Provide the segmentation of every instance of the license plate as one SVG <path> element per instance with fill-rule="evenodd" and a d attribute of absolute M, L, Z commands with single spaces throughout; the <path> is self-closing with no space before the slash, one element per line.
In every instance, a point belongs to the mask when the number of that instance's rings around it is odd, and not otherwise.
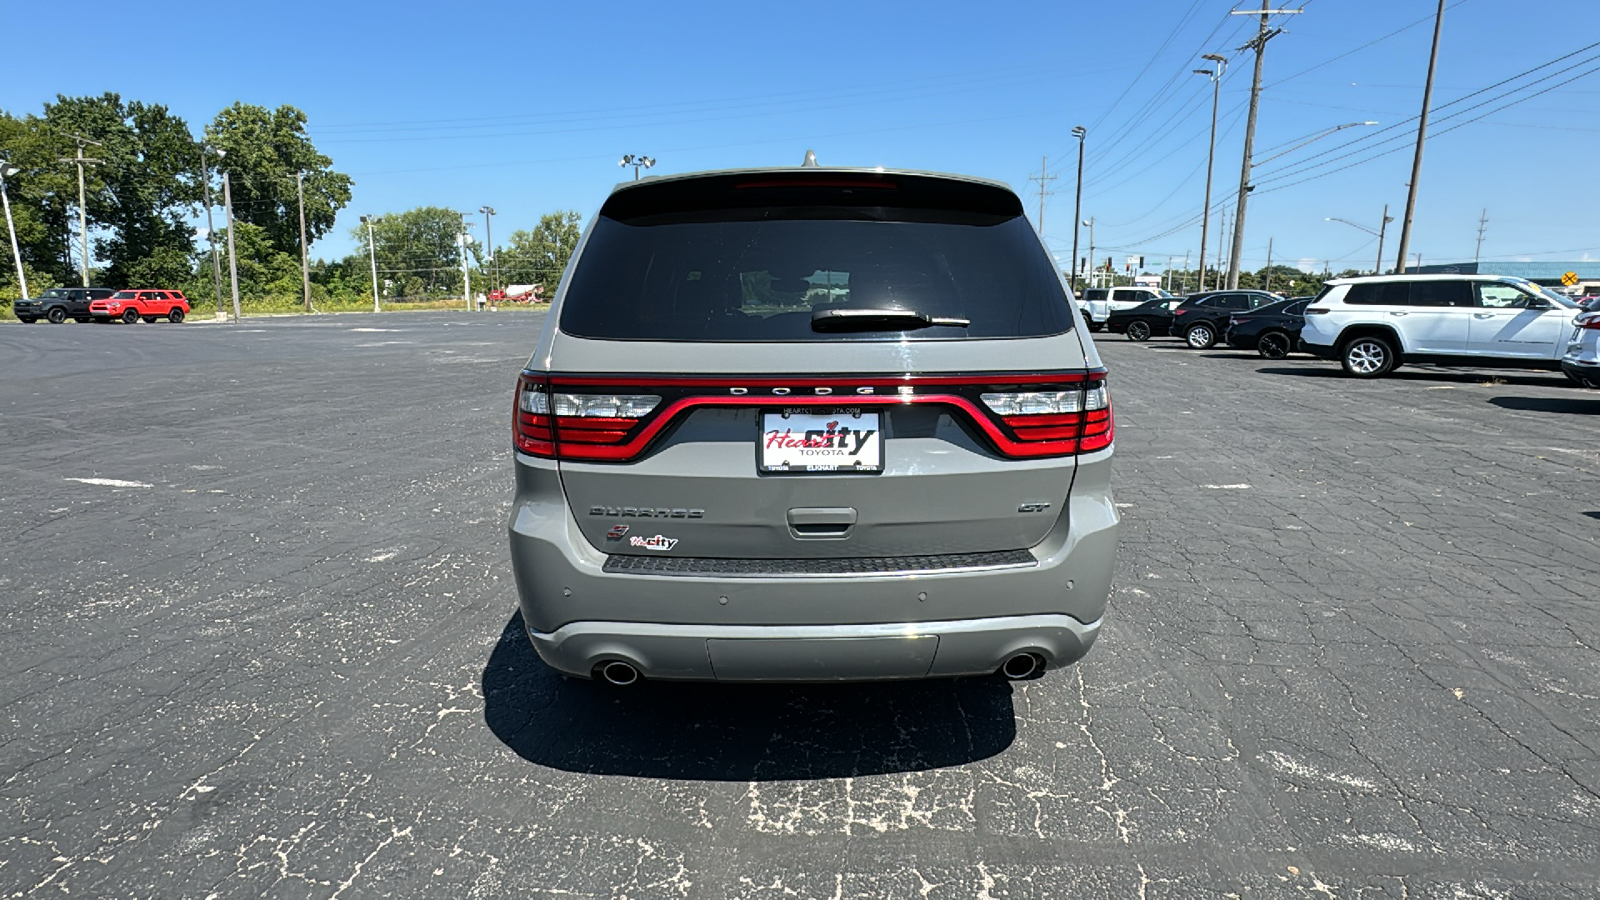
<path fill-rule="evenodd" d="M 852 409 L 819 412 L 814 409 L 766 412 L 762 413 L 762 430 L 758 445 L 758 468 L 765 472 L 879 472 L 883 469 L 882 436 L 878 413 Z"/>

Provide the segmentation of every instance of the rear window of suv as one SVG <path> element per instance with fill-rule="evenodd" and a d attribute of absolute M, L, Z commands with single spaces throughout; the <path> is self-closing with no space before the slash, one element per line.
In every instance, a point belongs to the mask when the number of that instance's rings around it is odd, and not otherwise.
<path fill-rule="evenodd" d="M 916 200 L 928 195 L 894 196 L 891 189 L 854 203 L 864 191 L 807 188 L 782 200 L 828 199 L 827 203 L 717 206 L 704 201 L 695 209 L 631 211 L 623 202 L 621 219 L 601 210 L 565 294 L 559 327 L 570 335 L 599 339 L 710 342 L 792 342 L 858 340 L 944 340 L 1040 337 L 1068 332 L 1073 324 L 1065 290 L 1027 219 L 997 203 L 989 208 L 938 208 L 934 205 L 875 205 L 890 200 Z M 827 309 L 891 309 L 970 321 L 966 327 L 945 325 L 899 330 L 815 331 L 811 314 Z"/>
<path fill-rule="evenodd" d="M 1453 307 L 1468 307 L 1476 305 L 1470 284 L 1464 281 L 1421 280 L 1415 281 L 1366 282 L 1351 284 L 1342 302 L 1355 305 Z"/>

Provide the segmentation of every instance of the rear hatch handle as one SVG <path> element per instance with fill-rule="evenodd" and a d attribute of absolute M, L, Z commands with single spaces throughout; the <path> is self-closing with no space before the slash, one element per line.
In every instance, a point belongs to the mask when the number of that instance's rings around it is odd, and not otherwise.
<path fill-rule="evenodd" d="M 791 535 L 799 540 L 840 539 L 848 537 L 857 521 L 857 511 L 850 507 L 815 507 L 811 508 L 793 508 L 788 510 L 787 519 Z"/>

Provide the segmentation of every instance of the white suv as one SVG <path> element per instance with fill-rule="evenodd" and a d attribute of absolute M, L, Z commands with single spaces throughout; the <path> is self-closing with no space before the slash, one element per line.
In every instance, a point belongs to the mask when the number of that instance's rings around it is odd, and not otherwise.
<path fill-rule="evenodd" d="M 1348 374 L 1368 378 L 1383 376 L 1402 363 L 1559 369 L 1578 308 L 1569 300 L 1525 279 L 1485 275 L 1394 275 L 1331 280 L 1307 309 L 1301 338 L 1305 352 L 1327 359 L 1338 359 Z"/>
<path fill-rule="evenodd" d="M 1109 288 L 1086 288 L 1081 295 L 1080 309 L 1091 330 L 1098 331 L 1105 325 L 1111 313 L 1135 308 L 1151 300 L 1173 298 L 1172 294 L 1162 289 L 1145 287 L 1113 287 Z"/>

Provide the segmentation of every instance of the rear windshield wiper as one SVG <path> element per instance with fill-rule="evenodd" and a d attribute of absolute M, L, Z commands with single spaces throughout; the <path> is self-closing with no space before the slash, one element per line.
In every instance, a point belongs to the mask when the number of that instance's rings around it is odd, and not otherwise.
<path fill-rule="evenodd" d="M 929 316 L 915 311 L 889 308 L 836 308 L 817 310 L 812 314 L 811 323 L 813 331 L 824 332 L 891 330 L 903 330 L 936 326 L 968 328 L 970 320 L 966 318 Z"/>

